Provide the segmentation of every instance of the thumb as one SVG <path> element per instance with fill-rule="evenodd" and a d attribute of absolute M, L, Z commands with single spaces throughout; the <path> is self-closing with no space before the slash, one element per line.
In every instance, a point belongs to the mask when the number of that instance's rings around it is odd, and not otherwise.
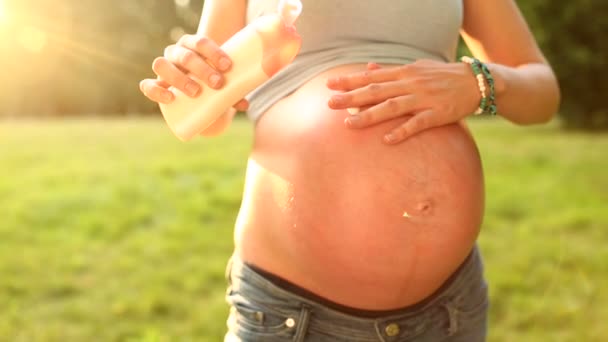
<path fill-rule="evenodd" d="M 383 68 L 380 65 L 374 62 L 369 62 L 367 65 L 367 69 L 370 70 L 377 70 Z"/>
<path fill-rule="evenodd" d="M 234 108 L 238 111 L 246 111 L 249 107 L 249 103 L 246 99 L 242 99 L 234 105 Z"/>

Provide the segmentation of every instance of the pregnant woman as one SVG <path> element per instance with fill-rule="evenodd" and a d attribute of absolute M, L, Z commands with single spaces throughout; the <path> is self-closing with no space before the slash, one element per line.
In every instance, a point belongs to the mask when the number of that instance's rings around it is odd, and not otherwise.
<path fill-rule="evenodd" d="M 235 229 L 235 250 L 228 267 L 230 315 L 225 341 L 485 341 L 488 298 L 480 256 L 476 246 L 484 209 L 483 173 L 476 145 L 462 120 L 481 107 L 486 113 L 492 92 L 500 115 L 517 124 L 546 123 L 557 109 L 559 97 L 557 82 L 513 0 L 433 0 L 417 1 L 303 0 L 303 12 L 296 24 L 304 42 L 297 60 L 234 107 L 245 110 L 255 126 L 254 140 L 248 164 L 243 198 Z M 194 74 L 215 89 L 223 87 L 223 72 L 230 70 L 231 61 L 218 47 L 251 20 L 276 10 L 278 0 L 205 0 L 199 33 L 185 36 L 152 63 L 158 78 L 141 81 L 141 90 L 153 101 L 170 103 L 174 97 L 170 85 L 196 98 L 202 90 L 188 75 Z M 455 60 L 459 33 L 474 54 L 488 69 Z M 202 134 L 209 136 L 220 134 L 229 126 L 236 110 L 230 110 Z"/>

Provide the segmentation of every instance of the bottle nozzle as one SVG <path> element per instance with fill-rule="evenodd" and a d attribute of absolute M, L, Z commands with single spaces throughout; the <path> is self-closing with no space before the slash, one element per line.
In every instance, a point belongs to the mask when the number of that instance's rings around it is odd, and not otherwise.
<path fill-rule="evenodd" d="M 288 26 L 293 26 L 295 22 L 301 13 L 302 9 L 302 4 L 300 0 L 281 0 L 279 4 L 279 8 L 278 9 L 281 16 L 284 22 Z"/>

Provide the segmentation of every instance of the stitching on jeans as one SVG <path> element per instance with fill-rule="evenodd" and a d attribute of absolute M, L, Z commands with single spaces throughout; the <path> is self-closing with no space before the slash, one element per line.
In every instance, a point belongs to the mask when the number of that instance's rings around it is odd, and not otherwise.
<path fill-rule="evenodd" d="M 452 336 L 456 334 L 458 331 L 458 318 L 457 320 L 458 311 L 453 305 L 453 304 L 449 302 L 444 304 L 445 309 L 446 308 L 449 320 L 449 324 L 447 332 L 448 336 Z"/>
<path fill-rule="evenodd" d="M 375 329 L 378 337 L 380 338 L 381 342 L 387 342 L 384 338 L 383 334 L 381 333 L 379 325 L 380 325 L 380 321 L 376 320 L 374 326 Z"/>
<path fill-rule="evenodd" d="M 308 328 L 311 313 L 311 309 L 307 304 L 302 304 L 302 307 L 297 324 L 297 329 L 294 338 L 294 342 L 300 342 L 304 341 Z"/>

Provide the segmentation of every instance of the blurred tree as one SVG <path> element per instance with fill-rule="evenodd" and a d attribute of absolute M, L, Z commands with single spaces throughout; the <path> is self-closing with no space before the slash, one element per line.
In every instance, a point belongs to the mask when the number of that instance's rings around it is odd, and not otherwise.
<path fill-rule="evenodd" d="M 608 93 L 608 45 L 605 40 L 605 36 L 608 32 L 608 0 L 598 0 L 558 1 L 548 0 L 517 0 L 544 52 L 554 68 L 558 77 L 563 95 L 561 113 L 566 127 L 599 130 L 608 128 L 608 105 L 604 98 Z"/>
<path fill-rule="evenodd" d="M 3 71 L 0 86 L 0 115 L 61 115 L 151 113 L 158 115 L 158 107 L 141 95 L 138 88 L 139 79 L 153 76 L 150 66 L 153 59 L 163 52 L 164 47 L 184 34 L 196 32 L 203 0 L 168 0 L 160 1 L 138 0 L 61 0 L 0 0 L 0 63 Z M 608 0 L 581 0 L 574 2 L 561 2 L 549 0 L 517 0 L 543 50 L 558 74 L 563 94 L 562 114 L 568 127 L 608 128 L 608 107 L 601 96 L 608 93 L 608 67 L 608 44 L 602 44 L 603 35 L 608 32 Z"/>
<path fill-rule="evenodd" d="M 140 79 L 154 75 L 150 67 L 153 59 L 162 53 L 165 46 L 171 43 L 171 32 L 191 32 L 196 29 L 202 1 L 195 4 L 187 0 L 163 1 L 132 0 L 128 1 L 116 0 L 97 1 L 93 0 L 29 0 L 25 2 L 17 0 L 0 0 L 4 18 L 0 25 L 0 63 L 3 67 L 2 82 L 0 86 L 0 116 L 46 115 L 117 114 L 152 112 L 157 113 L 156 105 L 142 97 L 137 85 Z"/>

